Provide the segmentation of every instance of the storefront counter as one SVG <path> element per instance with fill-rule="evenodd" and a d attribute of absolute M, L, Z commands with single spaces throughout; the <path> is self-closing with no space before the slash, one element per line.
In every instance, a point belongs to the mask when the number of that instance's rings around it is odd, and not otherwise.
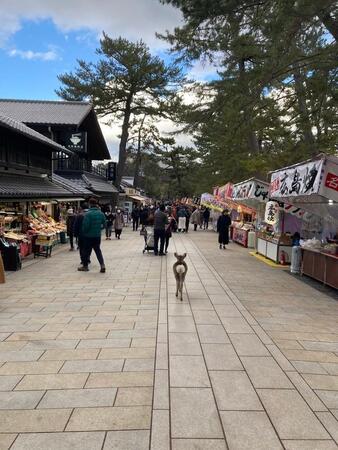
<path fill-rule="evenodd" d="M 246 247 L 248 246 L 248 236 L 249 230 L 244 229 L 240 228 L 233 227 L 232 234 L 232 240 L 237 243 Z"/>
<path fill-rule="evenodd" d="M 302 266 L 301 271 L 302 275 L 306 275 L 332 287 L 338 290 L 338 256 L 333 255 L 328 253 L 321 252 L 317 250 L 302 248 Z"/>
<path fill-rule="evenodd" d="M 264 237 L 258 234 L 257 237 L 256 251 L 260 254 L 277 263 L 290 264 L 291 262 L 291 258 L 292 246 L 281 242 L 278 238 L 270 238 Z"/>

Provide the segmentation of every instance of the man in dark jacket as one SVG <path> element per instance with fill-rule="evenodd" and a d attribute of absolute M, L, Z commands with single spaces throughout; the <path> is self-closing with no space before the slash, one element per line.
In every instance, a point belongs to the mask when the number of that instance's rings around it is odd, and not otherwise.
<path fill-rule="evenodd" d="M 168 218 L 164 211 L 165 211 L 165 207 L 166 206 L 162 205 L 156 211 L 154 215 L 154 254 L 162 256 L 166 253 L 164 253 L 165 238 L 165 232 L 166 226 L 168 223 Z M 158 254 L 158 243 L 160 239 L 160 251 Z"/>
<path fill-rule="evenodd" d="M 106 220 L 105 216 L 102 212 L 98 206 L 98 203 L 96 199 L 90 199 L 89 202 L 90 209 L 85 215 L 82 223 L 81 232 L 84 238 L 84 256 L 83 265 L 77 269 L 80 271 L 87 271 L 89 270 L 88 266 L 92 250 L 94 250 L 99 263 L 101 267 L 100 272 L 103 273 L 106 271 L 103 257 L 100 246 L 101 240 L 101 233 L 106 224 Z"/>
<path fill-rule="evenodd" d="M 140 211 L 136 205 L 133 209 L 131 214 L 133 222 L 133 231 L 137 231 L 138 230 L 140 215 Z"/>
<path fill-rule="evenodd" d="M 226 249 L 226 246 L 229 242 L 229 229 L 231 225 L 231 219 L 228 210 L 223 210 L 222 214 L 219 218 L 217 224 L 218 239 L 219 245 L 219 247 L 221 250 L 223 245 L 223 249 Z"/>
<path fill-rule="evenodd" d="M 208 229 L 210 217 L 210 209 L 208 208 L 206 208 L 203 213 L 203 220 L 204 226 L 204 230 Z"/>
<path fill-rule="evenodd" d="M 73 232 L 74 236 L 77 240 L 78 247 L 80 255 L 81 264 L 83 265 L 84 259 L 84 238 L 81 232 L 82 224 L 84 217 L 84 216 L 88 210 L 88 205 L 87 203 L 83 203 L 80 212 L 76 215 L 73 228 Z"/>

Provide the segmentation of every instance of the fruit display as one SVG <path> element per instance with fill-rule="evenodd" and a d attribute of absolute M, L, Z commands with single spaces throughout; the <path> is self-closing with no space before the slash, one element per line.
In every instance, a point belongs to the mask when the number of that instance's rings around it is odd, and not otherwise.
<path fill-rule="evenodd" d="M 44 214 L 37 218 L 34 218 L 32 214 L 28 215 L 28 220 L 30 227 L 31 231 L 35 232 L 40 235 L 43 234 L 54 234 L 60 232 L 66 232 L 66 225 L 62 223 L 55 222 L 53 218 Z"/>

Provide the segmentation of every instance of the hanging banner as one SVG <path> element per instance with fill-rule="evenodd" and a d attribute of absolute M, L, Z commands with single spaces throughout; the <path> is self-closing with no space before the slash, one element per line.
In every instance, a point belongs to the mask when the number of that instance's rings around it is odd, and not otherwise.
<path fill-rule="evenodd" d="M 309 162 L 292 168 L 286 169 L 272 173 L 270 188 L 270 196 L 277 198 L 307 195 L 318 193 L 320 185 L 323 163 L 323 159 L 315 161 Z"/>
<path fill-rule="evenodd" d="M 228 199 L 232 197 L 233 189 L 233 184 L 231 183 L 227 183 L 227 184 L 218 188 L 218 197 L 223 200 L 224 200 Z"/>
<path fill-rule="evenodd" d="M 255 199 L 259 201 L 266 202 L 268 201 L 269 187 L 268 183 L 261 182 L 257 180 L 253 179 L 242 183 L 239 183 L 233 186 L 232 198 L 235 200 Z"/>
<path fill-rule="evenodd" d="M 266 205 L 265 213 L 265 217 L 264 221 L 268 224 L 270 225 L 274 225 L 277 223 L 278 219 L 279 207 L 279 203 L 275 201 L 268 201 Z"/>

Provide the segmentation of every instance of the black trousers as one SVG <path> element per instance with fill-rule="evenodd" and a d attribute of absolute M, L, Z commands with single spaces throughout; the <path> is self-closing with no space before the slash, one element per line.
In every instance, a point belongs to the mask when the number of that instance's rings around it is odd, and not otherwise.
<path fill-rule="evenodd" d="M 74 247 L 74 235 L 71 231 L 69 234 L 68 232 L 69 241 L 71 249 L 75 248 Z"/>
<path fill-rule="evenodd" d="M 101 237 L 85 237 L 84 240 L 84 249 L 83 264 L 86 268 L 87 267 L 89 263 L 92 251 L 93 249 L 95 253 L 99 263 L 101 266 L 104 265 L 104 261 L 100 246 L 101 241 Z"/>
<path fill-rule="evenodd" d="M 120 238 L 122 231 L 122 229 L 115 229 L 115 236 L 116 238 Z"/>
<path fill-rule="evenodd" d="M 85 250 L 85 240 L 84 238 L 79 236 L 78 239 L 78 245 L 80 256 L 81 263 L 84 265 L 86 255 Z M 89 261 L 88 262 L 89 264 Z"/>
<path fill-rule="evenodd" d="M 165 230 L 161 230 L 155 229 L 154 232 L 154 252 L 156 256 L 158 253 L 158 245 L 160 239 L 160 253 L 164 253 L 165 237 Z"/>
<path fill-rule="evenodd" d="M 197 231 L 197 227 L 198 225 L 196 222 L 194 225 L 194 231 Z"/>
<path fill-rule="evenodd" d="M 139 226 L 139 218 L 135 218 L 137 219 L 133 219 L 133 231 L 137 231 Z"/>
<path fill-rule="evenodd" d="M 165 237 L 165 252 L 167 252 L 169 244 L 169 243 L 171 236 L 166 234 Z"/>

